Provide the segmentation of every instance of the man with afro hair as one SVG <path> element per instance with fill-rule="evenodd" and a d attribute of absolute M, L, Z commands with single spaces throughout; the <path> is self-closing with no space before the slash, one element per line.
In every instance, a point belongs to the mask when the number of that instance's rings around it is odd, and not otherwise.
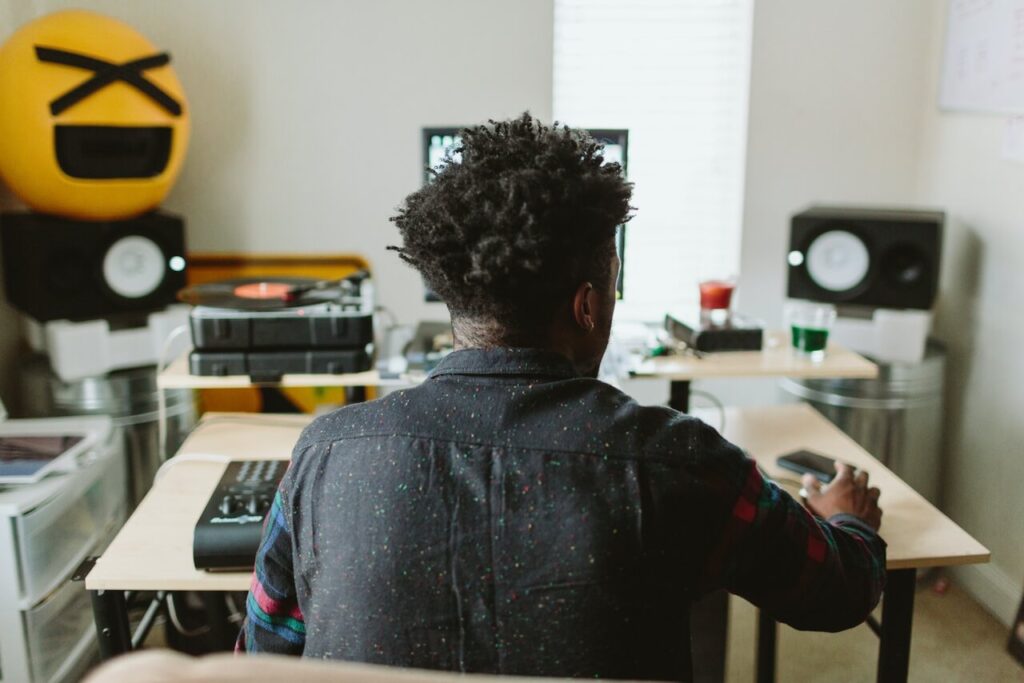
<path fill-rule="evenodd" d="M 240 642 L 244 649 L 462 672 L 664 680 L 691 680 L 690 604 L 705 594 L 723 588 L 744 597 L 777 619 L 800 629 L 839 630 L 862 623 L 878 601 L 884 582 L 885 546 L 879 535 L 878 491 L 844 467 L 824 491 L 811 484 L 807 508 L 762 476 L 753 461 L 702 422 L 664 407 L 644 407 L 595 377 L 611 332 L 618 267 L 614 233 L 630 216 L 631 185 L 585 131 L 540 123 L 527 115 L 465 129 L 457 151 L 426 186 L 409 196 L 394 218 L 403 242 L 397 252 L 449 306 L 456 347 L 421 385 L 371 402 L 352 405 L 316 419 L 300 438 L 266 524 Z"/>

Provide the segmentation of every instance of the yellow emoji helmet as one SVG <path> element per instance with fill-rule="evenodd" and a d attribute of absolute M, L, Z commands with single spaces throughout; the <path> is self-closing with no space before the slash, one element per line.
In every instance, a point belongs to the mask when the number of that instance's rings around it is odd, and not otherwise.
<path fill-rule="evenodd" d="M 46 15 L 18 29 L 0 49 L 0 176 L 17 196 L 36 211 L 87 220 L 127 219 L 156 207 L 167 196 L 182 166 L 189 134 L 189 113 L 181 84 L 169 64 L 170 58 L 134 29 L 120 21 L 92 12 L 73 10 Z"/>

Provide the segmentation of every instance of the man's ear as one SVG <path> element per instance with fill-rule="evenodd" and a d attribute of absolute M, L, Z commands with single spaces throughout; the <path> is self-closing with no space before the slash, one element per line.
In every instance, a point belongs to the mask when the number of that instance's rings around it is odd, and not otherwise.
<path fill-rule="evenodd" d="M 597 294 L 593 286 L 590 282 L 583 282 L 578 287 L 574 295 L 573 302 L 573 313 L 575 321 L 582 331 L 587 332 L 591 332 L 595 329 L 596 321 L 594 316 L 595 312 Z"/>

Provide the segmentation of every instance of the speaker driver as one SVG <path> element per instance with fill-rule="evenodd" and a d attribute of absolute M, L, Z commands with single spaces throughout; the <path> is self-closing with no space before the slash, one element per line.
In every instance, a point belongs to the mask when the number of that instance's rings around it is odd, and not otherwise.
<path fill-rule="evenodd" d="M 152 294 L 160 285 L 163 280 L 166 267 L 163 251 L 153 240 L 137 235 L 131 235 L 117 240 L 111 245 L 103 259 L 102 270 L 105 283 L 116 294 L 129 299 L 141 298 Z"/>
<path fill-rule="evenodd" d="M 819 206 L 808 208 L 792 216 L 789 242 L 787 295 L 792 298 L 874 308 L 929 310 L 933 305 L 938 288 L 944 214 L 939 211 L 860 207 Z"/>
<path fill-rule="evenodd" d="M 844 230 L 829 230 L 813 240 L 807 251 L 806 266 L 808 274 L 814 283 L 824 289 L 834 292 L 848 292 L 864 282 L 870 268 L 870 255 L 867 247 L 861 239 L 852 233 Z"/>
<path fill-rule="evenodd" d="M 882 274 L 891 285 L 906 287 L 919 287 L 926 281 L 930 274 L 928 262 L 928 255 L 913 245 L 903 244 L 895 247 L 885 253 L 881 262 Z"/>

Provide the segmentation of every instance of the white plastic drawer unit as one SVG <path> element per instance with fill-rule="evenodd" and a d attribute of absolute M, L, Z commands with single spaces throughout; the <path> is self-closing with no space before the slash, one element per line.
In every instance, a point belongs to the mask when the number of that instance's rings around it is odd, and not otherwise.
<path fill-rule="evenodd" d="M 126 484 L 123 457 L 106 457 L 106 462 L 97 462 L 89 476 L 83 477 L 55 500 L 23 516 L 15 522 L 20 563 L 23 599 L 29 604 L 33 604 L 46 595 L 69 576 L 104 535 L 112 521 L 123 520 L 126 507 Z"/>
<path fill-rule="evenodd" d="M 88 434 L 90 448 L 64 471 L 47 476 L 36 483 L 0 488 L 0 683 L 53 683 L 76 680 L 96 655 L 96 640 L 89 595 L 82 582 L 70 582 L 71 574 L 86 556 L 101 553 L 123 524 L 127 508 L 126 463 L 119 436 L 113 431 L 110 418 L 96 417 L 0 421 L 0 434 Z"/>
<path fill-rule="evenodd" d="M 58 590 L 37 606 L 23 613 L 24 627 L 28 649 L 28 657 L 32 681 L 39 682 L 65 679 L 63 669 L 73 666 L 82 656 L 85 650 L 97 650 L 95 627 L 93 621 L 89 594 L 82 582 L 67 581 Z"/>
<path fill-rule="evenodd" d="M 35 683 L 70 683 L 80 680 L 90 666 L 99 661 L 99 652 L 89 593 L 82 582 L 66 580 L 53 592 L 28 610 L 0 610 L 0 649 L 6 657 L 0 661 L 0 683 L 14 682 Z M 98 545 L 90 549 L 90 553 L 99 554 L 107 547 L 119 529 L 120 523 L 114 523 Z"/>
<path fill-rule="evenodd" d="M 112 524 L 123 523 L 127 502 L 126 465 L 119 440 L 108 430 L 91 450 L 80 459 L 78 467 L 68 472 L 47 477 L 38 483 L 0 490 L 0 585 L 0 597 L 15 600 L 6 606 L 28 610 L 57 589 L 72 573 L 78 565 L 108 534 Z M 74 425 L 88 424 L 84 418 L 58 419 L 13 421 L 0 425 L 6 431 L 11 423 L 57 423 L 55 428 L 63 427 L 73 433 Z M 11 595 L 11 586 L 17 591 Z"/>

